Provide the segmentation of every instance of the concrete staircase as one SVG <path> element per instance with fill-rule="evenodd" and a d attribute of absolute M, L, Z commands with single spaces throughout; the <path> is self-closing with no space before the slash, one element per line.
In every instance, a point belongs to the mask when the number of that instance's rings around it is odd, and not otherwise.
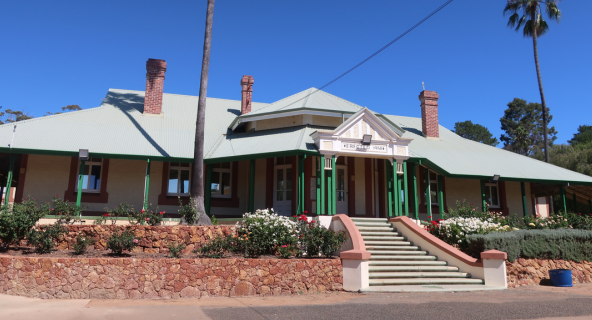
<path fill-rule="evenodd" d="M 369 264 L 369 282 L 370 288 L 361 291 L 436 291 L 485 290 L 484 281 L 480 279 L 473 279 L 470 274 L 461 272 L 457 267 L 449 266 L 446 261 L 441 261 L 435 256 L 431 255 L 426 251 L 422 251 L 420 247 L 415 246 L 389 224 L 386 218 L 351 218 L 363 237 L 367 251 L 371 253 L 371 258 Z"/>

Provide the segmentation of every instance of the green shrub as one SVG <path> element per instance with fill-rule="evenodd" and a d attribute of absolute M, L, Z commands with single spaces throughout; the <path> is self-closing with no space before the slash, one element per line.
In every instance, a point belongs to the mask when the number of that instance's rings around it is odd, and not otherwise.
<path fill-rule="evenodd" d="M 578 261 L 592 261 L 592 231 L 564 229 L 550 230 L 522 230 L 505 233 L 493 233 L 485 235 L 471 235 L 467 237 L 469 248 L 467 253 L 478 259 L 480 252 L 493 249 L 500 250 L 508 253 L 508 260 L 512 262 L 518 258 L 559 259 Z"/>
<path fill-rule="evenodd" d="M 197 213 L 196 209 L 195 200 L 192 198 L 189 199 L 189 203 L 186 205 L 184 205 L 180 197 L 178 197 L 179 207 L 178 212 L 181 216 L 182 217 L 181 221 L 189 225 L 192 225 L 196 223 L 198 219 L 197 218 Z"/>
<path fill-rule="evenodd" d="M 51 204 L 52 209 L 46 214 L 52 214 L 57 216 L 57 222 L 63 224 L 73 224 L 75 221 L 80 219 L 80 213 L 87 208 L 83 206 L 77 207 L 75 203 L 70 203 L 69 201 L 65 201 L 59 198 L 59 195 L 55 195 L 57 196 L 52 197 Z"/>
<path fill-rule="evenodd" d="M 167 246 L 169 250 L 169 257 L 174 258 L 178 258 L 180 257 L 182 252 L 186 247 L 186 245 L 182 243 L 171 243 Z"/>
<path fill-rule="evenodd" d="M 87 235 L 80 233 L 76 237 L 75 241 L 72 246 L 75 255 L 80 255 L 84 253 L 85 253 L 89 246 L 94 244 L 95 242 L 91 235 Z"/>
<path fill-rule="evenodd" d="M 210 219 L 212 223 L 212 225 L 219 225 L 219 223 L 215 216 L 212 215 Z"/>
<path fill-rule="evenodd" d="M 28 244 L 34 246 L 37 252 L 45 254 L 50 253 L 54 247 L 54 240 L 60 239 L 67 231 L 63 224 L 59 222 L 55 223 L 56 224 L 41 227 L 39 230 L 35 229 L 31 229 L 27 236 L 27 240 Z"/>
<path fill-rule="evenodd" d="M 39 206 L 34 200 L 25 198 L 22 203 L 15 203 L 11 206 L 0 206 L 0 246 L 3 250 L 7 249 L 10 245 L 15 244 L 22 240 L 27 236 L 38 221 L 47 214 L 50 205 L 46 204 Z"/>
<path fill-rule="evenodd" d="M 297 223 L 288 217 L 280 216 L 276 214 L 271 210 L 257 210 L 253 213 L 247 213 L 243 215 L 243 220 L 237 231 L 236 246 L 233 250 L 242 251 L 246 257 L 256 257 L 262 255 L 275 255 L 277 245 L 286 245 L 290 244 L 295 245 L 297 241 L 296 234 Z"/>
<path fill-rule="evenodd" d="M 104 210 L 106 213 L 102 215 L 99 219 L 95 220 L 95 224 L 101 225 L 106 223 L 108 219 L 112 225 L 115 225 L 119 217 L 129 217 L 133 215 L 133 207 L 126 203 L 121 203 L 112 209 L 105 207 Z"/>
<path fill-rule="evenodd" d="M 151 203 L 146 209 L 142 209 L 138 212 L 133 209 L 133 206 L 128 213 L 128 219 L 131 224 L 137 225 L 141 225 L 146 224 L 152 226 L 160 225 L 163 219 L 164 211 L 158 212 L 158 206 L 155 210 L 151 209 Z"/>
<path fill-rule="evenodd" d="M 230 249 L 229 246 L 231 241 L 229 237 L 220 237 L 209 240 L 210 242 L 193 251 L 198 253 L 207 258 L 222 258 L 226 252 Z"/>
<path fill-rule="evenodd" d="M 305 215 L 301 215 L 297 220 L 298 226 L 297 230 L 298 234 L 297 238 L 302 251 L 306 252 L 308 257 L 317 257 L 322 253 L 324 257 L 329 257 L 333 255 L 333 253 L 340 249 L 342 245 L 347 239 L 346 233 L 342 231 L 337 233 L 320 225 L 320 224 L 314 221 L 309 221 Z"/>
<path fill-rule="evenodd" d="M 107 249 L 111 250 L 115 255 L 121 255 L 124 250 L 131 252 L 136 246 L 139 241 L 135 237 L 135 236 L 130 230 L 126 230 L 120 233 L 118 229 L 109 237 L 107 244 Z"/>
<path fill-rule="evenodd" d="M 283 245 L 279 245 L 276 249 L 276 256 L 283 259 L 287 259 L 294 256 L 296 257 L 301 255 L 301 251 L 299 249 L 296 245 L 285 244 Z"/>
<path fill-rule="evenodd" d="M 448 212 L 444 212 L 441 217 L 443 219 L 458 217 L 467 218 L 488 218 L 491 216 L 487 213 L 483 213 L 481 209 L 474 207 L 471 203 L 467 203 L 466 200 L 460 201 L 456 200 L 456 208 L 448 207 Z"/>

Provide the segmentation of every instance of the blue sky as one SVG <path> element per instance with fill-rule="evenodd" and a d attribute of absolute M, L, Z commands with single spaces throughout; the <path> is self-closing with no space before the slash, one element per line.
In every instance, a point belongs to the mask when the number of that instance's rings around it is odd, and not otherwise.
<path fill-rule="evenodd" d="M 168 66 L 164 88 L 165 93 L 198 95 L 202 52 L 206 1 L 120 1 L 22 1 L 4 1 L 0 17 L 1 58 L 3 63 L 0 81 L 0 105 L 4 108 L 23 110 L 34 116 L 41 116 L 47 111 L 58 112 L 63 105 L 77 104 L 86 109 L 99 106 L 109 88 L 145 90 L 145 63 L 148 58 L 166 59 Z M 455 122 L 469 120 L 487 126 L 498 138 L 501 133 L 499 119 L 513 97 L 540 102 L 533 58 L 532 41 L 506 27 L 507 18 L 502 15 L 505 0 L 456 0 L 414 31 L 357 70 L 324 90 L 381 113 L 420 117 L 419 96 L 422 80 L 428 90 L 438 90 L 440 123 L 452 130 Z M 245 74 L 253 75 L 255 80 L 253 101 L 269 103 L 311 87 L 320 87 L 368 56 L 442 4 L 445 0 L 335 1 L 262 1 L 217 1 L 215 10 L 208 96 L 240 100 L 240 78 Z M 592 110 L 590 106 L 592 33 L 588 22 L 592 0 L 567 0 L 560 3 L 564 19 L 558 24 L 550 23 L 551 31 L 539 40 L 539 55 L 547 103 L 554 118 L 552 122 L 559 132 L 557 142 L 562 143 L 571 138 L 580 124 L 592 124 Z"/>

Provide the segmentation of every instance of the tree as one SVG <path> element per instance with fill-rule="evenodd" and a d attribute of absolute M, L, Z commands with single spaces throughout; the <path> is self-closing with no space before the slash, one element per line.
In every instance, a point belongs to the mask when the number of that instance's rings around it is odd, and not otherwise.
<path fill-rule="evenodd" d="M 31 119 L 35 117 L 22 111 L 14 110 L 10 109 L 6 109 L 6 111 L 0 111 L 0 124 L 11 123 Z M 60 108 L 65 112 L 82 110 L 81 106 L 75 105 L 70 105 Z M 53 113 L 51 112 L 46 112 L 46 115 L 61 114 L 62 112 Z M 0 109 L 2 108 L 0 105 Z"/>
<path fill-rule="evenodd" d="M 82 110 L 82 108 L 78 105 L 68 105 L 67 106 L 60 108 L 65 112 Z M 64 113 L 62 112 L 58 112 L 54 113 L 50 112 L 47 112 L 47 115 L 55 115 Z"/>
<path fill-rule="evenodd" d="M 478 124 L 474 124 L 469 120 L 462 122 L 456 122 L 454 128 L 453 132 L 462 137 L 468 139 L 489 145 L 493 146 L 497 146 L 499 143 L 498 139 L 494 137 L 491 133 L 487 128 L 483 126 Z"/>
<path fill-rule="evenodd" d="M 208 0 L 206 18 L 206 26 L 205 31 L 203 52 L 201 76 L 198 104 L 198 111 L 196 125 L 192 182 L 190 194 L 194 204 L 197 216 L 196 223 L 200 225 L 212 225 L 212 222 L 206 213 L 204 199 L 204 181 L 203 177 L 204 167 L 203 156 L 204 136 L 205 120 L 206 102 L 209 68 L 210 55 L 212 32 L 214 6 L 215 0 Z"/>
<path fill-rule="evenodd" d="M 544 129 L 541 117 L 542 111 L 542 105 L 538 103 L 528 103 L 524 100 L 516 98 L 511 102 L 507 104 L 508 108 L 505 110 L 504 115 L 500 120 L 501 124 L 501 129 L 506 133 L 501 135 L 500 139 L 504 144 L 504 149 L 506 149 L 524 155 L 531 155 L 539 150 L 544 150 L 545 146 L 543 135 Z M 557 132 L 553 126 L 547 130 L 549 138 L 551 144 L 555 141 Z M 549 107 L 546 113 L 550 115 L 547 118 L 547 127 L 552 118 L 549 113 Z"/>
<path fill-rule="evenodd" d="M 547 15 L 550 20 L 555 20 L 559 21 L 561 17 L 561 13 L 556 4 L 561 0 L 508 0 L 504 11 L 504 15 L 508 12 L 513 14 L 509 17 L 508 27 L 516 27 L 514 31 L 518 31 L 523 25 L 523 33 L 524 37 L 532 37 L 533 41 L 534 57 L 543 113 L 542 111 L 543 132 L 544 142 L 545 162 L 550 162 L 547 123 L 547 110 L 539 64 L 537 38 L 545 34 L 549 28 L 545 20 L 542 19 L 542 11 L 541 6 L 545 7 Z"/>
<path fill-rule="evenodd" d="M 575 133 L 573 138 L 567 142 L 571 144 L 572 145 L 578 145 L 589 144 L 592 140 L 592 126 L 588 125 L 580 125 L 577 130 L 578 130 L 578 133 Z"/>

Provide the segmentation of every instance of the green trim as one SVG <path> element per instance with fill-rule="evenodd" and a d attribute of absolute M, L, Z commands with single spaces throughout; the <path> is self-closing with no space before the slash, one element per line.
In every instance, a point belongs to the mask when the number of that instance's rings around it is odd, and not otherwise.
<path fill-rule="evenodd" d="M 483 180 L 480 181 L 481 192 L 482 212 L 486 212 L 487 211 L 486 209 L 487 207 L 486 202 L 485 185 L 485 181 Z"/>
<path fill-rule="evenodd" d="M 316 197 L 316 214 L 320 216 L 321 210 L 321 205 L 320 180 L 320 163 L 318 157 L 316 157 L 313 159 L 315 166 L 316 173 L 315 177 Z"/>
<path fill-rule="evenodd" d="M 326 190 L 325 189 L 325 166 L 324 168 L 325 160 L 325 156 L 321 154 L 320 159 L 320 169 L 319 167 L 320 175 L 320 190 L 321 194 L 319 199 L 321 203 L 320 206 L 320 212 L 316 213 L 319 215 L 325 214 L 325 200 L 326 202 L 325 194 Z"/>
<path fill-rule="evenodd" d="M 327 207 L 326 214 L 328 215 L 332 215 L 332 207 L 333 209 L 332 202 L 332 192 L 331 188 L 332 184 L 332 173 L 329 173 L 327 177 Z"/>
<path fill-rule="evenodd" d="M 250 182 L 249 187 L 249 212 L 253 213 L 254 211 L 254 197 L 255 191 L 254 193 L 255 183 L 255 159 L 251 159 L 250 162 L 250 174 L 249 178 Z"/>
<path fill-rule="evenodd" d="M 442 175 L 438 175 L 437 177 L 438 187 L 438 194 L 439 210 L 440 218 L 442 218 L 442 214 L 444 213 L 444 206 L 443 187 L 443 177 Z"/>
<path fill-rule="evenodd" d="M 77 198 L 76 205 L 80 210 L 81 204 L 81 199 L 82 191 L 83 187 L 82 186 L 84 170 L 85 165 L 85 161 L 83 160 L 80 161 L 79 176 L 77 188 Z"/>
<path fill-rule="evenodd" d="M 7 177 L 7 181 L 5 194 L 5 198 L 4 205 L 6 206 L 8 205 L 10 200 L 11 186 L 13 178 L 14 164 L 15 160 L 14 158 L 14 154 L 11 154 L 10 157 L 9 169 Z"/>
<path fill-rule="evenodd" d="M 398 193 L 398 207 L 399 215 L 402 216 L 404 215 L 403 208 L 403 199 L 402 194 L 404 193 L 402 184 L 403 180 L 402 177 L 397 174 L 398 178 L 398 187 L 397 185 Z"/>
<path fill-rule="evenodd" d="M 563 186 L 560 186 L 560 194 L 562 202 L 563 210 L 564 213 L 567 213 L 567 208 L 566 199 L 565 190 Z"/>
<path fill-rule="evenodd" d="M 336 206 L 337 202 L 336 197 L 336 157 L 334 154 L 332 157 L 332 193 L 332 210 L 331 215 L 335 215 L 337 212 Z"/>
<path fill-rule="evenodd" d="M 386 160 L 386 167 L 387 189 L 387 200 L 388 210 L 387 210 L 389 218 L 393 216 L 393 187 L 391 171 L 393 170 L 392 167 L 390 160 Z"/>
<path fill-rule="evenodd" d="M 425 171 L 426 195 L 426 208 L 428 216 L 428 219 L 433 220 L 431 204 L 430 182 L 430 176 L 429 178 L 430 169 L 426 167 Z"/>
<path fill-rule="evenodd" d="M 409 204 L 409 186 L 408 179 L 407 162 L 405 161 L 403 162 L 404 180 L 404 186 L 405 190 L 404 195 L 405 213 L 406 217 L 410 215 Z"/>
<path fill-rule="evenodd" d="M 398 189 L 398 185 L 399 185 L 398 181 L 397 168 L 396 159 L 393 159 L 393 169 L 392 173 L 393 183 L 393 203 L 394 209 L 393 211 L 395 216 L 400 216 L 401 214 L 399 211 L 398 201 L 399 201 L 398 197 L 400 196 L 400 193 Z"/>
<path fill-rule="evenodd" d="M 521 182 L 521 189 L 522 199 L 523 213 L 526 218 L 527 215 L 527 202 L 526 197 L 525 186 L 524 182 Z"/>
<path fill-rule="evenodd" d="M 211 216 L 211 198 L 212 185 L 211 181 L 212 177 L 212 166 L 207 164 L 206 169 L 206 173 L 205 194 L 204 204 L 206 213 L 210 218 Z"/>
<path fill-rule="evenodd" d="M 414 211 L 415 219 L 419 221 L 419 207 L 418 194 L 417 173 L 417 164 L 414 163 L 412 167 L 411 173 L 412 173 L 413 190 L 414 206 Z"/>
<path fill-rule="evenodd" d="M 145 185 L 144 204 L 144 208 L 145 210 L 148 208 L 149 198 L 149 189 L 150 175 L 150 171 L 151 163 L 150 159 L 147 159 L 147 165 L 146 172 Z"/>

